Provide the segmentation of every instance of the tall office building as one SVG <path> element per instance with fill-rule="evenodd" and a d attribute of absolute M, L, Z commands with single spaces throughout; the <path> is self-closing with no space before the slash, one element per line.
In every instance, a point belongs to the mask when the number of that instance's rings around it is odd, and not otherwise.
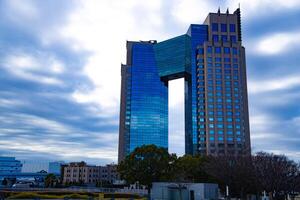
<path fill-rule="evenodd" d="M 168 81 L 179 78 L 185 78 L 185 154 L 218 155 L 237 155 L 250 153 L 250 138 L 245 57 L 245 50 L 242 45 L 240 8 L 232 14 L 227 13 L 210 13 L 202 24 L 191 24 L 186 34 L 160 42 L 153 41 L 127 42 L 127 64 L 121 66 L 122 81 L 121 86 L 121 97 L 119 143 L 119 162 L 137 147 L 146 144 L 154 144 L 161 147 L 168 148 Z"/>

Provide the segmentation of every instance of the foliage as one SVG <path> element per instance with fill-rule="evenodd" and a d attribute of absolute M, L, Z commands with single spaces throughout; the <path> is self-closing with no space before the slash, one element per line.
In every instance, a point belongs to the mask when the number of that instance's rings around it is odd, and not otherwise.
<path fill-rule="evenodd" d="M 146 186 L 151 187 L 152 182 L 161 181 L 166 181 L 170 179 L 171 175 L 171 167 L 174 162 L 176 158 L 175 155 L 170 155 L 165 148 L 160 148 L 153 145 L 145 145 L 137 148 L 118 165 L 118 171 L 120 174 L 121 178 L 127 181 L 127 183 L 134 183 L 137 181 L 141 184 Z"/>
<path fill-rule="evenodd" d="M 48 174 L 45 179 L 45 187 L 54 187 L 58 185 L 59 184 L 59 180 L 55 175 L 51 173 L 52 174 Z"/>
<path fill-rule="evenodd" d="M 16 194 L 11 196 L 7 198 L 10 199 L 32 199 L 36 198 L 45 199 L 61 199 L 65 198 L 78 199 L 87 199 L 90 197 L 87 195 L 76 194 L 64 195 L 56 195 L 46 194 L 42 194 L 31 192 L 24 192 Z"/>
<path fill-rule="evenodd" d="M 245 200 L 249 194 L 259 196 L 265 191 L 269 194 L 270 199 L 278 200 L 287 198 L 288 195 L 293 198 L 300 193 L 300 165 L 289 159 L 283 155 L 277 155 L 261 152 L 251 156 L 233 156 L 228 155 L 220 156 L 195 156 L 187 155 L 177 158 L 176 155 L 170 155 L 165 149 L 157 147 L 153 145 L 150 145 L 137 148 L 119 164 L 118 169 L 122 179 L 127 181 L 127 183 L 133 183 L 138 182 L 150 188 L 152 182 L 160 181 L 191 182 L 204 182 L 217 183 L 223 192 L 228 185 L 231 197 L 237 197 Z"/>

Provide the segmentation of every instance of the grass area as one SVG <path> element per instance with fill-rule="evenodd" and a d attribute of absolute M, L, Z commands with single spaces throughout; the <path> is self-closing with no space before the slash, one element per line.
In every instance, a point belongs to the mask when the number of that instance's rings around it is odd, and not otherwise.
<path fill-rule="evenodd" d="M 90 199 L 91 196 L 95 200 L 109 200 L 113 197 L 117 200 L 127 200 L 132 199 L 147 200 L 144 198 L 140 197 L 136 195 L 126 194 L 111 194 L 95 193 L 81 192 L 77 193 L 69 192 L 14 192 L 9 191 L 5 192 L 5 199 L 33 199 L 37 198 L 42 199 L 66 199 L 64 198 L 71 199 Z"/>

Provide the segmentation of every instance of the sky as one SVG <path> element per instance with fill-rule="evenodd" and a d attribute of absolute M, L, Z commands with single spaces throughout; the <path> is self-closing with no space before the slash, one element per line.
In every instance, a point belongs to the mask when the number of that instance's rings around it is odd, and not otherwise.
<path fill-rule="evenodd" d="M 151 0 L 147 1 L 133 0 L 0 0 L 0 155 L 16 157 L 25 160 L 45 160 L 86 161 L 93 164 L 105 164 L 117 161 L 118 133 L 120 97 L 120 65 L 125 62 L 127 40 L 155 40 L 162 41 L 185 33 L 190 24 L 201 24 L 209 12 L 217 12 L 219 6 L 223 13 L 228 7 L 231 14 L 240 4 L 242 15 L 242 30 L 243 44 L 246 50 L 252 152 L 264 151 L 283 154 L 300 161 L 300 0 L 294 0 L 200 0 Z M 170 151 L 182 154 L 184 149 L 183 145 L 183 80 L 171 81 L 169 102 L 170 114 Z"/>

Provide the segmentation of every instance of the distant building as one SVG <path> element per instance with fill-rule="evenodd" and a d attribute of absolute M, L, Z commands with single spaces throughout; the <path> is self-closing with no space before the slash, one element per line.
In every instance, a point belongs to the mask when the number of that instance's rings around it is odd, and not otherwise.
<path fill-rule="evenodd" d="M 113 184 L 117 181 L 115 180 L 119 180 L 119 176 L 117 172 L 117 165 L 113 164 L 108 164 L 108 165 L 100 167 L 100 181 L 103 181 Z"/>
<path fill-rule="evenodd" d="M 22 168 L 22 172 L 27 173 L 36 173 L 42 171 L 47 171 L 48 173 L 48 169 L 49 161 L 43 160 L 22 160 L 23 167 Z"/>
<path fill-rule="evenodd" d="M 96 184 L 99 180 L 100 168 L 100 166 L 87 165 L 85 162 L 73 162 L 66 165 L 62 165 L 62 173 L 61 175 L 63 179 L 63 184 L 74 183 L 79 183 L 83 184 L 92 185 Z"/>
<path fill-rule="evenodd" d="M 57 161 L 53 162 L 49 162 L 48 173 L 57 174 L 55 175 L 60 175 L 61 173 L 61 168 L 64 163 L 65 165 L 65 162 L 63 161 Z"/>
<path fill-rule="evenodd" d="M 119 181 L 119 176 L 117 172 L 117 165 L 113 164 L 109 164 L 105 166 L 101 166 L 89 165 L 84 162 L 71 162 L 73 163 L 65 164 L 61 165 L 61 175 L 63 183 L 64 184 L 74 184 L 79 183 L 87 185 L 94 185 L 98 183 L 107 184 L 113 184 Z"/>
<path fill-rule="evenodd" d="M 15 159 L 15 157 L 0 157 L 0 179 L 2 179 L 1 177 L 5 175 L 16 174 L 16 173 L 20 173 L 22 169 L 22 165 L 20 161 Z"/>

